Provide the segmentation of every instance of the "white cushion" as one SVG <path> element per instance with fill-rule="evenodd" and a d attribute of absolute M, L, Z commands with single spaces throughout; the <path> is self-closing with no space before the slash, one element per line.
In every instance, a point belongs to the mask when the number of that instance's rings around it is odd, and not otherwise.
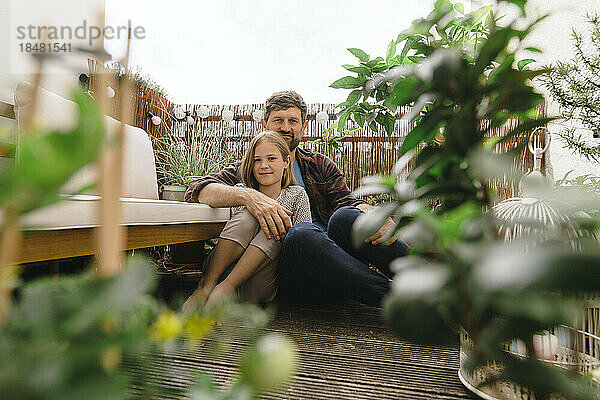
<path fill-rule="evenodd" d="M 203 222 L 226 222 L 230 217 L 230 208 L 214 208 L 203 204 L 158 200 L 130 198 L 121 198 L 122 214 L 122 225 L 126 226 L 145 225 L 162 225 Z M 67 200 L 35 211 L 22 218 L 21 223 L 26 230 L 33 230 L 37 229 L 52 230 L 97 227 L 99 223 L 99 196 L 85 195 L 68 196 Z"/>
<path fill-rule="evenodd" d="M 123 186 L 121 196 L 135 198 L 158 199 L 158 190 L 154 155 L 150 139 L 144 130 L 126 124 L 125 129 L 124 145 Z M 39 87 L 37 102 L 36 122 L 47 129 L 71 129 L 76 125 L 77 107 L 74 102 Z M 73 193 L 88 185 L 97 182 L 97 169 L 95 165 L 87 165 L 70 179 L 61 190 L 65 193 Z M 29 94 L 32 86 L 26 83 L 21 83 L 15 92 L 15 114 L 18 126 L 22 127 L 29 110 Z M 111 117 L 105 116 L 107 129 L 113 130 L 118 128 L 120 123 Z M 85 193 L 99 194 L 98 186 Z"/>

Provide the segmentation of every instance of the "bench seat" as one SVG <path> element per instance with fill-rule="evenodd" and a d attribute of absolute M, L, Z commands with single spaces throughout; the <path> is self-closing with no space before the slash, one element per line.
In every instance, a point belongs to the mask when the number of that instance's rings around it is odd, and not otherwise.
<path fill-rule="evenodd" d="M 127 241 L 124 250 L 204 240 L 218 236 L 224 224 L 230 217 L 230 208 L 213 208 L 207 205 L 158 200 L 131 198 L 121 198 L 122 225 L 127 231 Z M 25 216 L 21 221 L 23 228 L 23 242 L 17 263 L 24 263 L 73 257 L 96 254 L 95 232 L 98 225 L 98 208 L 100 197 L 89 195 L 74 195 L 61 202 L 33 212 Z"/>
<path fill-rule="evenodd" d="M 123 150 L 123 185 L 121 193 L 121 225 L 127 230 L 124 250 L 204 240 L 217 237 L 225 223 L 230 217 L 230 208 L 213 208 L 207 205 L 159 200 L 154 156 L 151 140 L 143 129 L 126 124 L 124 131 Z M 83 187 L 92 187 L 85 194 L 75 195 L 63 194 L 63 201 L 34 211 L 22 217 L 23 241 L 17 256 L 17 263 L 26 263 L 97 254 L 96 228 L 100 225 L 99 216 L 100 193 L 94 184 L 97 180 L 97 167 L 91 163 L 73 176 L 62 189 L 61 193 L 76 193 Z M 77 115 L 76 103 L 43 89 L 38 89 L 36 121 L 48 129 L 68 129 L 73 126 Z M 30 100 L 31 85 L 23 83 L 16 89 L 14 114 L 20 128 L 31 109 Z M 121 123 L 109 117 L 104 117 L 108 130 L 118 129 Z"/>

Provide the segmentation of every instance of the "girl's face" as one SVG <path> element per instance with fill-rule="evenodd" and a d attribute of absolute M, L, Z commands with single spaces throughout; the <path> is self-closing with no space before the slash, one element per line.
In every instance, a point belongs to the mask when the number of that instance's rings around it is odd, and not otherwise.
<path fill-rule="evenodd" d="M 283 160 L 282 155 L 277 146 L 264 140 L 256 146 L 254 157 L 253 172 L 256 179 L 259 183 L 261 187 L 271 186 L 276 184 L 281 186 L 281 182 L 284 171 L 289 165 L 289 160 Z"/>

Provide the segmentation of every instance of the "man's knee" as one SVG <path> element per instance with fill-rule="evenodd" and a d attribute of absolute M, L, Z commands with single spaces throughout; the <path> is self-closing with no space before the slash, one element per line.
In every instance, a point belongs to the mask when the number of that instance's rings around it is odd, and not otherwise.
<path fill-rule="evenodd" d="M 318 234 L 323 232 L 314 225 L 306 222 L 302 222 L 295 225 L 288 231 L 285 237 L 283 242 L 283 246 L 288 248 L 294 246 L 307 246 L 311 245 L 315 241 Z"/>
<path fill-rule="evenodd" d="M 345 206 L 338 209 L 330 218 L 328 225 L 328 234 L 335 242 L 336 240 L 335 238 L 341 235 L 349 235 L 351 231 L 353 224 L 358 216 L 363 212 L 356 207 L 352 206 Z"/>

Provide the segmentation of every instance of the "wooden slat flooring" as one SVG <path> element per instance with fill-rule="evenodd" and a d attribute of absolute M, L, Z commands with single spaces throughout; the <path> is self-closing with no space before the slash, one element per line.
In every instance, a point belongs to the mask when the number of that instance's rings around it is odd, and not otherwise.
<path fill-rule="evenodd" d="M 293 339 L 299 347 L 301 361 L 299 370 L 288 388 L 281 392 L 264 394 L 263 399 L 444 399 L 477 399 L 463 387 L 457 376 L 458 362 L 458 349 L 416 345 L 398 340 L 390 332 L 383 322 L 378 309 L 351 302 L 338 304 L 313 306 L 279 305 L 275 317 L 264 331 L 282 333 Z M 227 387 L 237 375 L 236 362 L 245 344 L 240 328 L 228 327 L 227 333 L 218 331 L 202 346 L 192 352 L 164 353 L 153 357 L 152 372 L 161 386 L 175 388 L 184 388 L 192 383 L 195 375 L 202 371 L 210 373 L 218 386 Z M 226 338 L 230 348 L 226 354 L 215 357 L 210 350 L 210 342 Z"/>

